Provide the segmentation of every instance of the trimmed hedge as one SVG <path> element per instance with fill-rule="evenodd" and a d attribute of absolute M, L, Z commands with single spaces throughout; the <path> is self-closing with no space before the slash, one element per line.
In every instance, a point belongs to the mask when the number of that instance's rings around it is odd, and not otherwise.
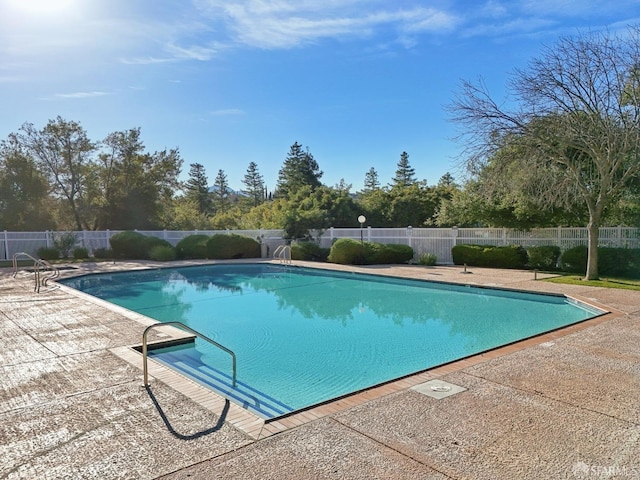
<path fill-rule="evenodd" d="M 640 249 L 632 249 L 600 247 L 598 250 L 598 271 L 600 275 L 611 276 L 616 276 L 628 278 L 640 278 Z M 564 251 L 560 258 L 560 262 L 562 270 L 572 273 L 585 274 L 588 255 L 588 250 L 586 246 L 577 246 Z"/>
<path fill-rule="evenodd" d="M 207 258 L 214 259 L 228 259 L 251 258 L 258 258 L 261 256 L 260 245 L 256 240 L 248 237 L 235 234 L 217 234 L 210 237 L 207 241 L 206 246 Z"/>
<path fill-rule="evenodd" d="M 88 259 L 89 257 L 88 249 L 83 247 L 78 247 L 73 250 L 73 258 L 77 260 Z"/>
<path fill-rule="evenodd" d="M 112 250 L 111 249 L 103 248 L 98 248 L 94 250 L 93 254 L 94 258 L 99 259 L 111 259 L 115 256 Z"/>
<path fill-rule="evenodd" d="M 177 258 L 184 259 L 203 259 L 207 258 L 207 242 L 210 237 L 204 234 L 194 234 L 186 237 L 179 241 L 176 246 L 176 252 Z"/>
<path fill-rule="evenodd" d="M 598 248 L 598 258 L 599 272 L 601 275 L 614 276 L 619 276 L 627 278 L 640 278 L 640 249 L 610 248 Z"/>
<path fill-rule="evenodd" d="M 501 246 L 466 245 L 457 245 L 452 248 L 452 255 L 454 264 L 459 265 L 465 264 L 472 266 L 502 268 L 524 268 L 527 263 L 527 251 L 520 245 Z"/>
<path fill-rule="evenodd" d="M 553 245 L 549 245 L 545 246 L 535 246 L 526 248 L 528 258 L 527 267 L 532 269 L 549 270 L 556 270 L 558 267 L 558 262 L 561 252 L 560 247 Z"/>
<path fill-rule="evenodd" d="M 328 257 L 328 261 L 332 263 L 343 264 L 364 264 L 364 246 L 361 242 L 347 238 L 342 238 L 335 241 L 331 247 L 329 256 Z"/>
<path fill-rule="evenodd" d="M 412 248 L 408 245 L 388 244 L 383 244 L 372 242 L 366 242 L 362 243 L 356 240 L 345 238 L 337 240 L 332 246 L 329 254 L 328 261 L 333 263 L 358 265 L 365 264 L 394 264 L 405 263 L 412 259 L 414 253 Z"/>
<path fill-rule="evenodd" d="M 174 248 L 170 245 L 169 246 L 163 245 L 159 245 L 152 247 L 149 253 L 149 259 L 156 261 L 172 261 L 176 259 L 176 252 Z"/>
<path fill-rule="evenodd" d="M 60 258 L 60 252 L 58 248 L 54 247 L 42 247 L 37 249 L 37 254 L 40 259 L 49 261 L 50 260 L 56 260 Z"/>
<path fill-rule="evenodd" d="M 135 259 L 149 259 L 151 250 L 155 247 L 161 246 L 173 248 L 170 243 L 165 240 L 155 237 L 144 235 L 134 231 L 124 231 L 113 235 L 110 239 L 110 243 L 114 256 L 118 258 Z"/>
<path fill-rule="evenodd" d="M 365 256 L 364 264 L 397 264 L 406 263 L 413 258 L 414 252 L 411 246 L 400 244 L 384 244 L 373 242 L 364 242 Z"/>
<path fill-rule="evenodd" d="M 564 251 L 560 257 L 560 266 L 563 271 L 574 273 L 586 273 L 586 269 L 588 253 L 588 247 L 581 245 L 579 246 L 573 247 Z"/>
<path fill-rule="evenodd" d="M 291 258 L 295 260 L 301 260 L 325 262 L 330 253 L 330 249 L 322 248 L 317 244 L 313 242 L 296 242 L 291 245 Z"/>

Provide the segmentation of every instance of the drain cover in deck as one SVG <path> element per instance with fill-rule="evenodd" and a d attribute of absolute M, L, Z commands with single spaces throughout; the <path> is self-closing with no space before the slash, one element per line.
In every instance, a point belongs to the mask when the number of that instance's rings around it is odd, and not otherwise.
<path fill-rule="evenodd" d="M 412 387 L 410 389 L 436 399 L 441 399 L 467 390 L 466 388 L 446 382 L 439 380 L 432 380 Z"/>

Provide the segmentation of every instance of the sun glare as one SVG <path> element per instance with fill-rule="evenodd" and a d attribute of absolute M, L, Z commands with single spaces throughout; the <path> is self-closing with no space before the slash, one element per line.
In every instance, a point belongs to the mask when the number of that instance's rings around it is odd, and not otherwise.
<path fill-rule="evenodd" d="M 21 11 L 36 15 L 37 14 L 45 15 L 57 13 L 68 9 L 72 4 L 74 0 L 9 0 L 8 2 L 12 9 Z"/>

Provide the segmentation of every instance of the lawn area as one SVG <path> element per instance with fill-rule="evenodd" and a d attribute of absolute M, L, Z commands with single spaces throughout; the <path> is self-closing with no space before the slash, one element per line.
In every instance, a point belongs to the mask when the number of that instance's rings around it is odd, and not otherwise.
<path fill-rule="evenodd" d="M 634 290 L 640 290 L 640 279 L 610 278 L 602 278 L 599 280 L 588 280 L 590 281 L 583 280 L 583 277 L 579 275 L 562 275 L 560 276 L 543 280 L 552 283 L 566 284 L 583 285 L 610 288 Z"/>

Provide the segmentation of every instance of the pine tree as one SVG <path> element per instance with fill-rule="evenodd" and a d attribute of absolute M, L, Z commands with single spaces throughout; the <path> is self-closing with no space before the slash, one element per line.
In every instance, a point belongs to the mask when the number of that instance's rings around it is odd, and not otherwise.
<path fill-rule="evenodd" d="M 295 142 L 291 147 L 282 167 L 279 172 L 278 177 L 276 195 L 279 197 L 288 198 L 303 186 L 311 186 L 313 190 L 321 185 L 320 179 L 323 173 L 319 168 L 317 163 L 308 149 L 304 151 L 301 145 Z"/>
<path fill-rule="evenodd" d="M 248 167 L 242 183 L 247 187 L 244 191 L 248 196 L 253 206 L 256 206 L 263 202 L 265 197 L 265 190 L 263 177 L 259 173 L 257 165 L 255 162 L 251 162 Z"/>
<path fill-rule="evenodd" d="M 365 174 L 364 185 L 363 193 L 367 193 L 380 189 L 380 184 L 378 174 L 374 167 L 371 167 L 369 171 Z"/>
<path fill-rule="evenodd" d="M 213 201 L 216 213 L 224 213 L 227 209 L 229 205 L 229 187 L 227 177 L 223 170 L 220 169 L 214 181 L 213 190 Z"/>
<path fill-rule="evenodd" d="M 204 166 L 198 163 L 190 164 L 189 178 L 186 183 L 185 187 L 186 193 L 186 197 L 195 202 L 198 209 L 198 213 L 203 214 L 210 214 L 212 206 L 211 201 L 211 196 L 208 189 L 208 182 Z"/>
<path fill-rule="evenodd" d="M 455 187 L 456 185 L 454 177 L 448 172 L 446 172 L 439 180 L 437 186 L 440 187 Z"/>
<path fill-rule="evenodd" d="M 401 155 L 400 159 L 397 165 L 397 169 L 394 176 L 392 180 L 392 187 L 406 187 L 411 185 L 416 182 L 415 175 L 415 170 L 410 166 L 408 153 L 403 151 Z"/>

